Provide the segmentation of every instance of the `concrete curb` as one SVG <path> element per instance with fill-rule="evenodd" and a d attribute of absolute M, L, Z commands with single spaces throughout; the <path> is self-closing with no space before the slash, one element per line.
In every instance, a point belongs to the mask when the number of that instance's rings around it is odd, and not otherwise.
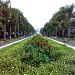
<path fill-rule="evenodd" d="M 26 39 L 21 39 L 21 40 L 14 42 L 8 44 L 0 47 L 1 50 L 3 48 L 11 45 L 21 41 Z"/>
<path fill-rule="evenodd" d="M 4 48 L 11 45 L 24 40 L 28 38 L 29 37 L 23 39 L 13 42 L 8 44 L 0 47 L 0 49 Z"/>
<path fill-rule="evenodd" d="M 30 37 L 31 37 L 35 36 L 33 35 L 31 36 L 30 36 L 26 38 L 13 42 L 6 45 L 0 47 L 0 49 L 4 48 L 11 45 L 24 40 Z"/>
<path fill-rule="evenodd" d="M 48 38 L 56 42 L 67 46 L 68 47 L 69 47 L 75 50 L 75 47 L 72 46 L 65 43 L 60 42 L 60 41 L 55 40 L 51 38 Z"/>

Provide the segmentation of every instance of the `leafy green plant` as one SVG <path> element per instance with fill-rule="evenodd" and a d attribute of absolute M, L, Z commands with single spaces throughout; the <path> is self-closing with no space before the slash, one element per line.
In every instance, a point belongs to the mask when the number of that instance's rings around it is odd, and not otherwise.
<path fill-rule="evenodd" d="M 22 50 L 20 50 L 20 57 L 19 58 L 21 62 L 22 62 L 36 66 L 38 66 L 42 63 L 50 63 L 51 61 L 55 61 L 59 59 L 60 55 L 60 53 L 58 52 L 54 52 L 53 54 L 53 50 L 56 50 L 54 49 L 58 50 L 58 49 L 54 47 L 53 49 L 53 47 L 49 42 L 48 44 L 47 40 L 45 40 L 42 36 L 38 35 L 35 36 L 31 38 L 33 39 L 30 40 L 24 45 Z"/>

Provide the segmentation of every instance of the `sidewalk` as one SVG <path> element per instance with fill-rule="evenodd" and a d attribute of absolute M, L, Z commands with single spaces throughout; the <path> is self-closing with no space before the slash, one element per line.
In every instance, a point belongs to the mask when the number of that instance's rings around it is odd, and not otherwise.
<path fill-rule="evenodd" d="M 58 43 L 66 45 L 66 46 L 71 48 L 75 50 L 75 46 L 69 44 L 65 42 L 62 42 L 55 40 L 51 38 L 48 38 Z"/>

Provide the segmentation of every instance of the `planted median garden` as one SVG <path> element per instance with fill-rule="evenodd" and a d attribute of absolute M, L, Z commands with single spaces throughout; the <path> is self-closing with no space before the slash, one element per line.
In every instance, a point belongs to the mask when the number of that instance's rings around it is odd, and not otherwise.
<path fill-rule="evenodd" d="M 3 75 L 74 75 L 75 73 L 75 51 L 72 49 L 67 47 L 67 46 L 59 44 L 53 41 L 48 38 L 46 38 L 40 35 L 35 35 L 35 36 L 28 38 L 20 42 L 7 47 L 2 49 L 0 49 L 0 74 Z"/>

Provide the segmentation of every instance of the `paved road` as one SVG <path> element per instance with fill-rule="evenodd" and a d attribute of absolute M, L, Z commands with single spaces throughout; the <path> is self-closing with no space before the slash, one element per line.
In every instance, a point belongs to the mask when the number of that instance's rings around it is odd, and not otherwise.
<path fill-rule="evenodd" d="M 5 47 L 9 46 L 15 43 L 19 42 L 28 38 L 29 37 L 35 36 L 33 35 L 31 36 L 29 36 L 25 38 L 14 39 L 14 40 L 9 41 L 1 43 L 0 44 L 0 49 L 4 48 Z"/>
<path fill-rule="evenodd" d="M 13 44 L 21 41 L 26 39 L 28 38 L 18 38 L 20 39 L 15 39 L 8 41 L 0 43 L 0 49 L 4 48 L 5 47 Z"/>
<path fill-rule="evenodd" d="M 8 40 L 4 42 L 5 41 L 0 42 L 0 47 L 7 44 L 17 41 L 22 39 L 24 38 L 16 38 L 18 39 L 14 39 Z"/>
<path fill-rule="evenodd" d="M 67 42 L 61 42 L 51 38 L 48 39 L 50 39 L 61 44 L 63 44 L 75 50 L 75 44 L 71 44 Z"/>
<path fill-rule="evenodd" d="M 5 42 L 1 43 L 0 44 L 0 49 L 13 44 L 19 42 L 28 38 L 29 37 L 25 38 L 22 38 L 18 39 Z M 48 39 L 50 39 L 61 44 L 63 44 L 75 50 L 75 45 L 74 44 L 70 44 L 67 42 L 61 42 L 51 38 Z M 31 37 L 32 37 L 32 36 L 31 35 Z"/>

